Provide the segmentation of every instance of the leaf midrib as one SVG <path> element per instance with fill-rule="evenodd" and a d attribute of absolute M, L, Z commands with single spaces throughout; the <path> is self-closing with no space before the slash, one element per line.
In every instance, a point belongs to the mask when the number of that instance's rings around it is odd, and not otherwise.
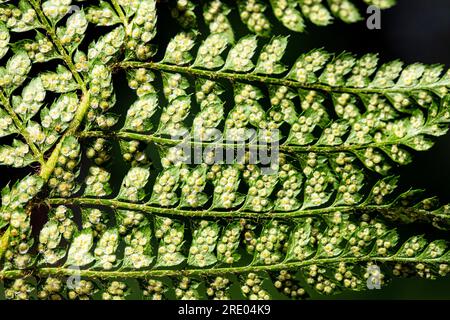
<path fill-rule="evenodd" d="M 401 93 L 410 92 L 416 90 L 425 90 L 429 91 L 437 88 L 444 87 L 450 84 L 441 80 L 431 84 L 411 86 L 406 87 L 395 86 L 383 88 L 367 87 L 360 88 L 340 86 L 334 86 L 317 83 L 304 83 L 284 78 L 279 78 L 251 73 L 238 73 L 203 69 L 199 69 L 189 66 L 184 66 L 172 65 L 160 62 L 124 61 L 113 65 L 113 69 L 132 69 L 143 68 L 156 70 L 183 73 L 188 75 L 205 77 L 213 80 L 222 79 L 226 79 L 232 81 L 240 81 L 255 82 L 264 84 L 284 86 L 302 89 L 323 91 L 329 93 L 376 94 Z"/>

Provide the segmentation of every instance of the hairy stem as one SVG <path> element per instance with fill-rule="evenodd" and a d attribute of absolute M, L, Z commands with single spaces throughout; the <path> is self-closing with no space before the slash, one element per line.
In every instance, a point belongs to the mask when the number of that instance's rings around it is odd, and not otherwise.
<path fill-rule="evenodd" d="M 74 135 L 79 127 L 82 123 L 85 116 L 89 109 L 90 103 L 90 94 L 88 90 L 83 96 L 80 104 L 75 114 L 73 119 L 70 124 L 68 130 L 66 131 L 66 135 Z"/>
<path fill-rule="evenodd" d="M 112 199 L 82 198 L 50 198 L 45 200 L 50 205 L 70 205 L 93 206 L 103 206 L 118 209 L 133 210 L 153 214 L 160 214 L 172 216 L 188 217 L 215 218 L 238 218 L 261 219 L 289 219 L 327 214 L 337 212 L 345 212 L 362 214 L 375 212 L 387 215 L 396 212 L 412 216 L 425 218 L 430 217 L 449 219 L 450 218 L 446 215 L 415 208 L 393 208 L 388 205 L 368 205 L 364 204 L 353 206 L 341 206 L 313 209 L 303 209 L 287 212 L 254 212 L 242 210 L 226 211 L 217 211 L 205 209 L 203 210 L 191 210 L 175 208 L 165 208 L 152 205 L 131 203 Z"/>
<path fill-rule="evenodd" d="M 40 172 L 40 176 L 44 181 L 48 181 L 56 165 L 59 155 L 63 140 L 61 139 L 52 152 L 46 163 L 42 166 Z"/>
<path fill-rule="evenodd" d="M 0 90 L 0 100 L 5 109 L 8 113 L 12 119 L 15 125 L 19 130 L 21 134 L 30 148 L 36 159 L 41 165 L 45 165 L 45 161 L 43 155 L 34 143 L 22 122 L 14 111 L 11 105 L 8 97 L 4 94 L 3 90 Z"/>
<path fill-rule="evenodd" d="M 0 238 L 0 262 L 2 258 L 4 254 L 4 253 L 8 248 L 10 236 L 10 227 L 8 227 Z"/>
<path fill-rule="evenodd" d="M 388 93 L 395 93 L 410 92 L 413 90 L 430 90 L 443 85 L 436 83 L 412 87 L 374 88 L 367 87 L 363 88 L 339 87 L 335 87 L 328 85 L 314 83 L 312 84 L 303 83 L 283 78 L 278 78 L 248 73 L 247 74 L 222 71 L 215 71 L 198 69 L 187 66 L 181 66 L 171 65 L 159 62 L 148 62 L 126 61 L 115 64 L 115 67 L 124 69 L 143 68 L 172 72 L 176 72 L 196 76 L 212 79 L 227 79 L 231 81 L 241 81 L 258 82 L 258 83 L 275 85 L 312 90 L 317 90 L 332 93 L 350 93 L 354 94 L 373 93 L 385 94 Z"/>
<path fill-rule="evenodd" d="M 128 28 L 129 28 L 128 24 L 128 20 L 120 5 L 117 0 L 111 0 L 111 2 L 121 21 L 128 33 Z"/>
<path fill-rule="evenodd" d="M 49 179 L 55 167 L 57 162 L 64 137 L 75 134 L 78 128 L 81 124 L 84 117 L 89 107 L 89 100 L 90 96 L 88 91 L 83 97 L 80 106 L 79 106 L 75 115 L 68 129 L 60 140 L 56 147 L 53 150 L 50 156 L 45 164 L 41 168 L 40 172 L 40 176 L 46 181 Z"/>
<path fill-rule="evenodd" d="M 188 210 L 173 208 L 163 208 L 152 205 L 131 203 L 110 199 L 84 198 L 72 198 L 68 199 L 60 198 L 51 198 L 46 200 L 46 202 L 51 205 L 75 205 L 98 206 L 103 206 L 118 209 L 133 210 L 153 214 L 159 214 L 175 216 L 188 217 L 217 218 L 241 218 L 264 219 L 285 219 L 309 216 L 338 211 L 345 212 L 358 210 L 358 207 L 350 207 L 330 208 L 306 210 L 299 210 L 295 211 L 278 213 L 272 212 L 264 212 L 232 211 L 195 210 Z"/>
<path fill-rule="evenodd" d="M 271 144 L 236 143 L 207 142 L 185 139 L 178 139 L 164 138 L 155 134 L 145 134 L 121 131 L 117 132 L 95 131 L 85 131 L 78 134 L 79 138 L 110 138 L 130 140 L 135 140 L 149 143 L 152 142 L 161 145 L 167 146 L 188 145 L 192 147 L 201 147 L 205 148 L 214 147 L 231 148 L 242 147 L 260 149 L 269 148 Z M 400 144 L 406 139 L 402 139 L 392 140 L 388 142 L 378 143 L 371 143 L 360 145 L 350 145 L 346 144 L 335 146 L 322 146 L 318 145 L 302 146 L 283 144 L 278 147 L 280 151 L 288 153 L 307 153 L 311 152 L 324 154 L 331 153 L 346 152 L 344 151 L 353 152 L 359 150 L 370 148 L 378 148 Z"/>
<path fill-rule="evenodd" d="M 353 257 L 317 258 L 302 261 L 290 262 L 286 262 L 270 265 L 239 266 L 233 267 L 221 267 L 201 269 L 195 268 L 186 268 L 174 270 L 160 270 L 156 269 L 137 271 L 127 271 L 123 270 L 111 271 L 79 270 L 71 268 L 44 268 L 36 269 L 31 273 L 39 277 L 58 276 L 68 276 L 77 275 L 82 277 L 108 279 L 109 278 L 142 278 L 172 276 L 215 276 L 227 274 L 238 274 L 251 272 L 291 270 L 296 271 L 300 268 L 312 265 L 322 265 L 344 263 L 354 263 L 373 262 L 384 263 L 388 262 L 403 263 L 449 263 L 450 260 L 444 256 L 436 259 L 430 259 L 414 257 L 412 258 L 398 257 L 395 255 L 388 257 L 373 256 L 368 255 L 357 258 Z M 0 278 L 6 278 L 10 279 L 19 278 L 30 274 L 30 271 L 22 270 L 10 270 L 8 271 L 0 271 Z"/>

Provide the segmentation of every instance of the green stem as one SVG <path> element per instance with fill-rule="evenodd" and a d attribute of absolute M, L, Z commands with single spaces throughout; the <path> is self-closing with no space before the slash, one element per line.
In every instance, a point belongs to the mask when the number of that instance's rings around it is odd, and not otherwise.
<path fill-rule="evenodd" d="M 337 207 L 294 211 L 288 212 L 253 212 L 236 210 L 234 211 L 195 210 L 190 210 L 174 208 L 165 208 L 152 205 L 131 203 L 112 199 L 84 198 L 72 198 L 68 199 L 62 198 L 50 198 L 45 201 L 51 205 L 70 205 L 93 206 L 103 206 L 118 209 L 133 210 L 148 213 L 187 217 L 216 218 L 241 218 L 264 219 L 286 219 L 317 215 L 327 213 L 338 211 L 342 212 L 361 211 L 377 208 L 375 207 L 358 206 L 352 207 Z"/>
<path fill-rule="evenodd" d="M 366 88 L 335 87 L 328 85 L 315 83 L 311 84 L 298 82 L 284 78 L 277 78 L 269 76 L 265 76 L 249 73 L 237 73 L 222 71 L 218 71 L 198 69 L 188 66 L 183 66 L 171 65 L 160 62 L 148 62 L 127 61 L 116 64 L 116 66 L 123 69 L 136 68 L 142 68 L 187 74 L 193 76 L 202 77 L 212 79 L 227 79 L 233 82 L 236 81 L 241 81 L 258 82 L 267 85 L 269 84 L 274 85 L 305 89 L 310 90 L 318 90 L 327 92 L 361 94 L 377 93 L 381 94 L 410 92 L 413 90 L 431 90 L 442 86 L 442 84 L 436 83 L 414 87 L 373 88 Z"/>
<path fill-rule="evenodd" d="M 57 145 L 53 150 L 47 161 L 41 168 L 40 172 L 40 176 L 46 181 L 49 179 L 56 165 L 59 155 L 61 147 L 65 137 L 71 135 L 75 134 L 78 128 L 81 124 L 84 117 L 86 113 L 89 108 L 89 102 L 90 96 L 88 91 L 83 97 L 80 106 L 79 106 L 75 115 L 69 127 Z"/>
<path fill-rule="evenodd" d="M 197 210 L 193 209 L 167 208 L 146 204 L 131 203 L 113 199 L 83 198 L 50 198 L 45 200 L 48 205 L 68 205 L 91 206 L 102 206 L 114 209 L 134 210 L 151 214 L 159 214 L 171 216 L 176 216 L 192 218 L 232 218 L 237 219 L 242 218 L 247 219 L 284 220 L 328 214 L 337 212 L 346 213 L 368 214 L 375 213 L 387 216 L 401 216 L 414 217 L 414 220 L 421 221 L 431 221 L 437 219 L 450 220 L 450 215 L 436 211 L 420 209 L 412 207 L 408 208 L 404 207 L 393 207 L 389 204 L 383 205 L 371 205 L 364 202 L 362 204 L 353 206 L 333 206 L 324 208 L 312 209 L 302 209 L 291 211 L 281 211 L 255 212 L 238 209 L 231 211 L 218 211 L 206 209 Z"/>
<path fill-rule="evenodd" d="M 388 205 L 371 205 L 363 204 L 355 206 L 341 206 L 313 209 L 302 209 L 294 211 L 284 212 L 276 212 L 272 211 L 268 212 L 254 212 L 242 210 L 226 211 L 203 210 L 171 208 L 165 208 L 147 204 L 142 204 L 132 203 L 111 199 L 85 198 L 51 198 L 44 200 L 50 205 L 69 205 L 92 206 L 102 206 L 116 209 L 133 210 L 153 214 L 160 214 L 172 216 L 211 218 L 237 218 L 260 219 L 289 219 L 312 216 L 337 212 L 345 212 L 362 214 L 375 212 L 383 214 L 391 214 L 396 211 L 400 214 L 405 214 L 409 216 L 425 218 L 439 218 L 448 219 L 449 216 L 425 210 L 414 208 L 392 208 Z"/>
<path fill-rule="evenodd" d="M 192 147 L 201 147 L 206 148 L 211 147 L 234 148 L 241 146 L 251 149 L 268 148 L 271 144 L 237 144 L 214 142 L 206 142 L 191 140 L 187 140 L 166 138 L 153 134 L 145 134 L 121 131 L 117 132 L 95 131 L 85 131 L 79 133 L 77 137 L 84 138 L 111 138 L 131 140 L 135 140 L 149 143 L 151 142 L 162 145 L 169 146 L 175 146 L 183 144 L 188 144 Z M 279 146 L 280 151 L 288 153 L 310 153 L 308 152 L 320 153 L 356 152 L 354 151 L 370 148 L 377 148 L 394 145 L 403 143 L 404 139 L 400 139 L 387 142 L 379 143 L 371 143 L 363 145 L 349 145 L 345 144 L 337 146 L 324 146 L 312 145 L 308 146 L 284 145 Z"/>
<path fill-rule="evenodd" d="M 10 227 L 8 227 L 0 238 L 0 261 L 1 261 L 4 254 L 7 249 L 9 244 L 10 234 Z"/>
<path fill-rule="evenodd" d="M 337 264 L 342 262 L 351 264 L 368 262 L 383 263 L 395 262 L 398 263 L 430 263 L 434 264 L 439 263 L 450 263 L 450 260 L 444 256 L 436 259 L 429 259 L 414 257 L 410 258 L 398 257 L 394 255 L 389 257 L 370 256 L 356 257 L 317 258 L 308 260 L 292 262 L 287 262 L 271 265 L 238 266 L 234 267 L 225 267 L 200 269 L 192 268 L 193 269 L 161 270 L 156 269 L 137 271 L 109 271 L 81 270 L 62 268 L 42 268 L 34 270 L 33 274 L 40 277 L 59 276 L 72 276 L 76 275 L 81 277 L 106 279 L 119 278 L 144 278 L 169 276 L 173 277 L 186 276 L 215 276 L 227 274 L 238 274 L 251 272 L 291 270 L 296 271 L 301 268 L 313 265 Z M 30 271 L 14 270 L 8 271 L 0 271 L 0 279 L 5 278 L 9 279 L 20 278 L 30 273 Z"/>
<path fill-rule="evenodd" d="M 66 132 L 66 135 L 74 135 L 79 127 L 82 123 L 85 116 L 89 109 L 90 105 L 90 94 L 88 90 L 83 96 L 80 104 L 75 114 L 73 119 L 70 124 L 69 127 Z"/>
<path fill-rule="evenodd" d="M 40 176 L 44 181 L 48 181 L 56 165 L 62 145 L 63 138 L 62 140 L 61 138 L 59 142 L 53 150 L 50 156 L 47 160 L 47 161 L 41 168 L 40 172 Z"/>
<path fill-rule="evenodd" d="M 34 143 L 22 122 L 14 111 L 10 103 L 9 99 L 1 89 L 0 91 L 0 99 L 5 109 L 8 113 L 12 119 L 16 127 L 19 129 L 20 133 L 23 137 L 33 153 L 36 159 L 41 165 L 45 165 L 45 161 L 43 155 Z"/>
<path fill-rule="evenodd" d="M 117 1 L 118 0 L 111 0 L 111 2 L 115 10 L 119 16 L 120 19 L 125 28 L 126 31 L 127 29 L 127 35 L 128 33 L 128 28 L 129 28 L 128 24 L 128 20 L 121 7 Z"/>

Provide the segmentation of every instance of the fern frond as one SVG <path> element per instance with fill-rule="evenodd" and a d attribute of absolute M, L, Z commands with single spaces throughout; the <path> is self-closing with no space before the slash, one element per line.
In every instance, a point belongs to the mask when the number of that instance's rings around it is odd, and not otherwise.
<path fill-rule="evenodd" d="M 184 32 L 171 41 L 162 62 L 124 62 L 117 66 L 127 69 L 130 77 L 137 72 L 161 73 L 164 79 L 164 90 L 172 93 L 166 97 L 171 103 L 161 117 L 163 124 L 169 110 L 176 109 L 184 114 L 177 123 L 166 123 L 165 130 L 157 130 L 155 134 L 141 133 L 150 129 L 148 125 L 132 128 L 128 126 L 121 132 L 112 134 L 122 138 L 167 145 L 186 143 L 208 147 L 220 146 L 217 140 L 239 141 L 238 137 L 250 138 L 252 132 L 256 132 L 253 144 L 273 142 L 277 141 L 266 136 L 270 130 L 278 130 L 285 122 L 290 128 L 286 138 L 278 136 L 281 152 L 297 154 L 311 152 L 321 153 L 348 152 L 358 157 L 364 165 L 381 174 L 386 174 L 389 168 L 387 158 L 398 164 L 408 164 L 411 159 L 409 150 L 427 151 L 432 145 L 431 136 L 439 136 L 445 133 L 448 120 L 448 90 L 450 83 L 449 72 L 444 74 L 442 66 L 427 66 L 418 63 L 404 67 L 400 61 L 388 62 L 379 67 L 377 55 L 369 54 L 358 59 L 349 53 L 334 56 L 322 50 L 317 50 L 301 55 L 289 70 L 280 62 L 286 49 L 288 39 L 276 37 L 263 47 L 259 57 L 254 57 L 257 44 L 256 37 L 246 37 L 240 40 L 230 49 L 226 59 L 221 58 L 228 42 L 226 36 L 215 34 L 208 37 L 199 48 L 196 58 L 190 53 L 194 39 Z M 191 132 L 181 124 L 191 111 L 189 105 L 194 103 L 187 93 L 190 77 L 201 78 L 194 89 L 201 111 L 194 118 L 194 126 Z M 234 106 L 227 114 L 221 94 L 222 80 L 230 81 L 234 91 Z M 158 107 L 157 101 L 148 106 L 149 112 L 137 114 L 134 108 L 130 109 L 127 121 L 147 122 Z M 222 137 L 208 138 L 206 132 L 225 129 Z M 264 108 L 258 100 L 267 95 L 271 104 Z M 82 137 L 98 137 L 103 136 L 98 132 L 84 132 Z M 172 139 L 164 139 L 163 134 L 172 135 Z M 330 103 L 335 107 L 333 111 L 326 108 Z M 198 137 L 199 130 L 206 133 Z M 141 97 L 143 103 L 149 100 Z M 205 103 L 211 104 L 202 109 Z"/>
<path fill-rule="evenodd" d="M 357 57 L 351 53 L 333 54 L 321 49 L 300 53 L 296 61 L 288 61 L 284 53 L 292 48 L 288 36 L 269 36 L 274 19 L 267 15 L 270 11 L 290 30 L 303 31 L 305 18 L 318 25 L 329 25 L 333 15 L 350 24 L 362 18 L 352 0 L 308 1 L 239 1 L 227 5 L 219 1 L 178 1 L 165 7 L 153 0 L 87 2 L 22 0 L 0 5 L 0 137 L 8 137 L 0 148 L 0 164 L 15 168 L 26 168 L 28 175 L 3 188 L 0 212 L 0 278 L 6 299 L 121 299 L 137 296 L 146 299 L 230 299 L 308 298 L 315 291 L 327 295 L 347 289 L 360 290 L 385 283 L 391 276 L 410 275 L 431 278 L 448 274 L 450 259 L 445 240 L 431 235 L 404 236 L 402 224 L 425 223 L 444 230 L 449 230 L 449 206 L 427 197 L 420 190 L 399 188 L 395 168 L 410 163 L 414 152 L 431 149 L 436 137 L 446 134 L 450 120 L 450 73 L 442 66 L 417 63 L 406 66 L 398 60 L 380 64 L 376 53 Z M 183 29 L 162 47 L 158 11 L 167 9 Z M 241 37 L 226 15 L 235 9 L 251 32 Z M 116 84 L 125 78 L 134 95 L 124 100 Z M 364 1 L 384 9 L 393 5 L 394 0 Z M 38 211 L 46 217 L 43 226 L 33 225 L 32 218 Z M 203 24 L 208 26 L 210 33 L 204 35 Z"/>
<path fill-rule="evenodd" d="M 14 290 L 15 286 L 31 279 L 21 279 L 23 271 L 2 271 L 1 276 L 7 279 L 6 297 L 13 298 L 20 294 L 35 294 L 42 299 L 54 295 L 71 299 L 80 298 L 82 292 L 88 296 L 98 293 L 108 296 L 112 280 L 122 283 L 123 279 L 134 278 L 140 282 L 140 295 L 155 299 L 176 297 L 230 299 L 230 285 L 241 286 L 241 295 L 251 299 L 269 299 L 270 286 L 279 289 L 279 293 L 295 299 L 304 298 L 314 290 L 322 294 L 333 294 L 345 289 L 361 290 L 371 281 L 385 283 L 389 277 L 404 275 L 417 275 L 428 279 L 448 273 L 448 254 L 445 241 L 430 241 L 421 236 L 413 236 L 402 242 L 398 233 L 381 222 L 366 215 L 359 221 L 354 221 L 343 214 L 338 213 L 317 218 L 304 218 L 293 220 L 288 224 L 276 221 L 258 223 L 247 220 L 242 220 L 230 223 L 225 220 L 216 221 L 200 220 L 189 226 L 189 222 L 156 216 L 154 220 L 149 217 L 142 220 L 139 227 L 130 232 L 120 232 L 121 226 L 111 227 L 98 236 L 89 228 L 77 232 L 69 231 L 71 213 L 66 207 L 58 207 L 41 232 L 39 245 L 43 259 L 63 259 L 67 253 L 67 262 L 59 267 L 45 267 L 38 269 L 36 276 L 40 278 L 33 287 L 30 283 L 21 287 L 26 289 Z M 152 269 L 145 268 L 156 258 L 150 244 L 153 238 L 158 244 L 156 267 L 163 267 L 187 264 L 182 270 Z M 101 278 L 95 284 L 88 279 L 77 282 L 84 290 L 66 286 L 65 281 L 70 275 L 79 275 L 82 279 Z M 183 233 L 192 229 L 193 239 L 188 248 L 183 240 Z M 70 248 L 58 246 L 61 238 L 73 239 Z M 117 245 L 124 240 L 125 244 L 123 260 L 118 256 Z M 248 256 L 253 257 L 250 263 L 242 265 L 238 262 Z M 45 285 L 51 282 L 58 282 L 57 290 L 52 290 Z M 237 250 L 239 242 L 247 243 L 246 251 Z M 78 270 L 72 268 L 93 265 L 88 270 Z M 125 261 L 121 268 L 117 261 Z M 171 280 L 172 285 L 163 285 Z M 118 295 L 124 299 L 126 293 Z M 284 283 L 290 279 L 292 284 Z M 203 286 L 198 292 L 200 282 Z M 127 287 L 126 281 L 121 287 Z"/>
<path fill-rule="evenodd" d="M 236 5 L 230 6 L 223 1 L 217 0 L 212 1 L 205 1 L 203 8 L 203 14 L 204 20 L 209 27 L 211 33 L 226 33 L 229 39 L 233 40 L 233 34 L 232 27 L 227 17 L 231 9 L 237 9 L 242 22 L 247 26 L 248 30 L 260 36 L 266 37 L 271 35 L 274 23 L 276 20 L 289 30 L 296 32 L 303 32 L 305 29 L 305 19 L 316 26 L 326 26 L 332 24 L 335 19 L 340 20 L 346 23 L 355 23 L 363 19 L 360 9 L 363 1 L 343 0 L 283 0 L 279 1 L 271 0 L 261 0 L 237 1 Z M 177 1 L 177 8 L 172 9 L 172 15 L 176 17 L 182 27 L 187 28 L 196 28 L 197 24 L 194 11 L 195 7 L 192 1 Z M 390 1 L 377 1 L 365 0 L 365 5 L 375 6 L 381 9 L 387 9 L 395 5 L 396 0 Z"/>

